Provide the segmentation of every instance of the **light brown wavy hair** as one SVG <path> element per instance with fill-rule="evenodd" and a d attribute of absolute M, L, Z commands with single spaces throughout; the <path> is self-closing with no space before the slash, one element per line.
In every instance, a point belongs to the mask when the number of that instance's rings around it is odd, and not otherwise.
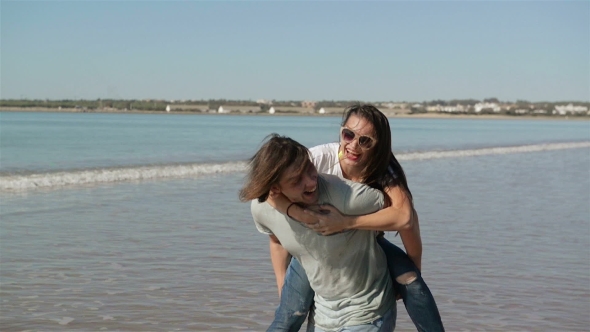
<path fill-rule="evenodd" d="M 304 146 L 290 138 L 273 133 L 266 137 L 263 142 L 265 142 L 258 151 L 249 161 L 249 166 L 245 184 L 239 192 L 239 197 L 240 201 L 245 202 L 256 199 L 260 202 L 264 202 L 268 197 L 272 185 L 277 184 L 286 169 L 292 165 L 296 165 L 296 171 L 300 173 L 304 171 L 310 162 L 311 164 L 309 150 Z"/>

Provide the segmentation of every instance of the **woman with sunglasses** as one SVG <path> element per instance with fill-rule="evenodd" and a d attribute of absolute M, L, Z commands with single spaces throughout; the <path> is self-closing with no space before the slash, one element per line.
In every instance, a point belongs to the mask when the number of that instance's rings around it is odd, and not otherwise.
<path fill-rule="evenodd" d="M 391 278 L 396 287 L 396 293 L 401 295 L 409 315 L 418 331 L 444 331 L 439 312 L 433 297 L 420 272 L 421 266 L 422 246 L 417 213 L 413 207 L 412 196 L 408 186 L 404 171 L 391 150 L 391 131 L 387 117 L 374 106 L 357 104 L 346 109 L 344 115 L 340 132 L 340 142 L 326 144 L 311 148 L 312 160 L 319 172 L 336 175 L 357 182 L 361 182 L 384 192 L 389 204 L 388 207 L 370 215 L 358 216 L 345 216 L 331 206 L 320 206 L 318 212 L 302 208 L 280 195 L 268 198 L 269 203 L 284 214 L 305 224 L 319 233 L 326 235 L 353 229 L 372 230 L 376 231 L 391 230 L 398 231 L 408 254 L 385 239 L 380 231 L 378 242 L 386 254 Z M 290 256 L 281 246 L 271 246 L 271 257 L 281 300 L 279 307 L 275 313 L 275 318 L 268 331 L 299 331 L 313 302 L 314 295 L 303 269 L 296 259 L 289 260 Z"/>

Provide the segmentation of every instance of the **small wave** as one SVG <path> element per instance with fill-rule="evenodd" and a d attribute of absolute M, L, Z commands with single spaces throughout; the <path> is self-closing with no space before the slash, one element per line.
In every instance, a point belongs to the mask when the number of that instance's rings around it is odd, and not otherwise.
<path fill-rule="evenodd" d="M 508 154 L 534 152 L 556 150 L 580 148 L 586 148 L 590 147 L 590 142 L 569 142 L 567 143 L 554 143 L 530 145 L 521 146 L 501 147 L 486 148 L 462 150 L 440 151 L 431 151 L 423 152 L 407 153 L 396 155 L 397 159 L 402 160 L 420 160 L 446 158 L 467 157 L 475 156 Z"/>
<path fill-rule="evenodd" d="M 45 173 L 40 174 L 4 176 L 0 177 L 0 191 L 16 191 L 76 185 L 137 181 L 167 178 L 177 178 L 196 177 L 222 173 L 232 173 L 246 170 L 246 162 L 241 162 L 232 162 L 220 164 L 200 164 L 180 165 L 152 166 L 129 168 L 118 168 L 108 169 L 86 170 L 67 172 Z"/>
<path fill-rule="evenodd" d="M 215 174 L 245 172 L 247 165 L 245 161 L 216 164 L 196 164 L 182 165 L 148 166 L 129 168 L 122 168 L 87 170 L 25 175 L 16 175 L 0 176 L 0 191 L 22 191 L 47 188 L 57 188 L 66 186 L 135 181 L 150 180 L 168 178 L 181 178 L 200 177 Z M 499 147 L 463 150 L 439 151 L 432 151 L 396 154 L 398 160 L 423 160 L 445 158 L 451 158 L 533 152 L 580 148 L 590 148 L 590 142 L 569 142 L 506 147 Z"/>

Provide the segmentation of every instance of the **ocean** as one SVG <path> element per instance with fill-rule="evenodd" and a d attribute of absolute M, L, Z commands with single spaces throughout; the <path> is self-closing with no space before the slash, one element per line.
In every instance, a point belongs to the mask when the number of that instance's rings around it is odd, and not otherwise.
<path fill-rule="evenodd" d="M 238 201 L 237 195 L 243 180 L 246 161 L 257 150 L 265 136 L 274 132 L 292 137 L 307 146 L 337 141 L 341 117 L 1 112 L 0 123 L 0 331 L 235 331 L 265 331 L 279 302 L 268 251 L 268 238 L 255 230 L 247 204 Z M 590 314 L 590 121 L 553 120 L 424 119 L 390 118 L 394 150 L 406 172 L 418 212 L 424 248 L 423 276 L 433 292 L 447 331 L 589 331 Z M 397 331 L 415 331 L 401 300 L 398 304 Z M 401 247 L 401 242 L 392 231 L 385 236 Z"/>

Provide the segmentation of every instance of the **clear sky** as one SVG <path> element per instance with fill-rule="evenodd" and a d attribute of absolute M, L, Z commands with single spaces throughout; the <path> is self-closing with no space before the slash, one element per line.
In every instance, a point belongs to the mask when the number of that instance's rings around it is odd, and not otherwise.
<path fill-rule="evenodd" d="M 377 1 L 373 2 L 303 1 L 2 1 L 0 2 L 1 98 L 76 99 L 116 98 L 127 99 L 228 99 L 422 101 L 437 99 L 480 99 L 494 97 L 504 100 L 557 101 L 567 100 L 590 101 L 590 1 Z"/>

